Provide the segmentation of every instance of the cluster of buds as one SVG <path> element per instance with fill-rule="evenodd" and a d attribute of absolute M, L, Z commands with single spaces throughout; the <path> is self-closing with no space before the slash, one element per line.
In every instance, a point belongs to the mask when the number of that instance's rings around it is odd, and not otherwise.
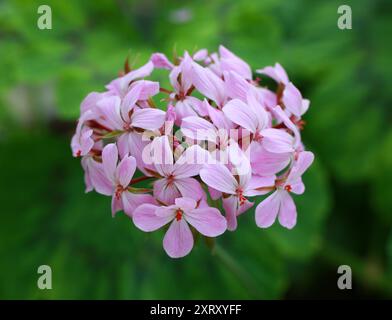
<path fill-rule="evenodd" d="M 217 237 L 227 230 L 234 231 L 237 227 L 237 217 L 253 207 L 256 197 L 266 196 L 254 209 L 256 225 L 262 228 L 269 228 L 277 218 L 280 224 L 289 229 L 295 226 L 297 218 L 296 206 L 290 194 L 302 194 L 305 190 L 301 177 L 315 158 L 312 153 L 304 150 L 300 135 L 304 122 L 301 118 L 309 106 L 309 100 L 303 98 L 300 92 L 289 79 L 281 65 L 269 66 L 255 71 L 263 78 L 254 77 L 248 64 L 221 45 L 218 53 L 209 53 L 205 48 L 191 55 L 187 52 L 171 61 L 162 53 L 154 53 L 148 62 L 138 69 L 130 70 L 127 63 L 125 72 L 107 85 L 105 93 L 92 92 L 81 102 L 81 114 L 71 144 L 73 155 L 80 158 L 85 174 L 86 193 L 93 190 L 101 194 L 112 197 L 111 208 L 113 216 L 121 210 L 131 218 L 137 228 L 149 233 L 167 225 L 163 243 L 164 249 L 170 257 L 176 258 L 186 256 L 193 247 L 195 234 L 199 233 L 207 237 Z M 146 79 L 152 75 L 155 69 L 167 70 L 171 87 L 163 88 L 159 82 Z M 262 81 L 271 77 L 274 88 L 267 88 Z"/>

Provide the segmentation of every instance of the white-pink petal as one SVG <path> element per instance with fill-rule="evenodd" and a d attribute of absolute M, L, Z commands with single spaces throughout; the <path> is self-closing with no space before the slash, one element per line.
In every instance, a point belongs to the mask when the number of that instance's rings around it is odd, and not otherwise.
<path fill-rule="evenodd" d="M 285 107 L 292 113 L 298 117 L 302 116 L 302 96 L 299 90 L 290 82 L 285 86 L 285 88 L 283 92 L 282 100 Z"/>
<path fill-rule="evenodd" d="M 257 226 L 261 228 L 267 228 L 271 226 L 275 221 L 279 212 L 280 207 L 281 197 L 280 191 L 276 191 L 265 199 L 256 207 L 255 216 Z"/>
<path fill-rule="evenodd" d="M 197 205 L 197 201 L 191 198 L 183 197 L 181 198 L 179 198 L 175 199 L 175 205 L 184 211 L 189 211 L 195 209 Z"/>
<path fill-rule="evenodd" d="M 102 154 L 102 158 L 103 168 L 107 177 L 107 178 L 111 180 L 113 184 L 115 184 L 117 179 L 116 178 L 116 172 L 118 157 L 118 150 L 115 144 L 111 143 L 107 145 L 103 148 Z"/>
<path fill-rule="evenodd" d="M 180 258 L 187 255 L 192 250 L 194 241 L 192 233 L 185 219 L 181 219 L 178 221 L 174 219 L 165 235 L 163 241 L 163 245 L 164 249 L 168 255 L 172 258 Z"/>
<path fill-rule="evenodd" d="M 277 153 L 288 153 L 294 151 L 294 137 L 285 131 L 281 129 L 269 128 L 270 129 L 265 129 L 261 131 L 262 139 L 262 144 L 265 149 L 270 152 Z"/>
<path fill-rule="evenodd" d="M 165 116 L 166 116 L 165 112 L 161 110 L 153 108 L 147 108 L 143 109 L 139 109 L 135 110 L 131 118 L 131 126 L 136 127 L 148 130 L 152 130 L 159 129 L 163 124 L 165 120 Z"/>
<path fill-rule="evenodd" d="M 213 73 L 210 69 L 201 67 L 200 65 L 194 62 L 192 65 L 192 81 L 197 90 L 210 99 L 216 102 L 219 106 L 223 105 L 226 99 L 226 93 L 223 80 Z"/>
<path fill-rule="evenodd" d="M 227 226 L 226 220 L 220 213 L 218 209 L 209 207 L 205 208 L 194 209 L 186 212 L 185 217 L 188 223 L 190 224 L 198 231 L 202 234 L 208 237 L 215 237 L 221 235 L 226 230 Z"/>
<path fill-rule="evenodd" d="M 205 194 L 200 184 L 196 179 L 192 178 L 183 178 L 181 179 L 176 179 L 175 178 L 174 183 L 177 188 L 182 196 L 185 197 L 191 198 L 197 200 L 203 199 L 205 198 Z"/>
<path fill-rule="evenodd" d="M 120 162 L 117 168 L 116 172 L 116 176 L 117 180 L 124 188 L 128 187 L 129 184 L 135 172 L 136 168 L 136 161 L 134 157 L 130 156 L 125 156 Z"/>
<path fill-rule="evenodd" d="M 165 225 L 171 221 L 173 217 L 169 216 L 165 216 L 157 215 L 156 211 L 159 207 L 155 205 L 151 204 L 142 204 L 135 209 L 132 216 L 133 221 L 136 226 L 143 231 L 148 232 L 154 231 L 160 228 Z"/>
<path fill-rule="evenodd" d="M 288 192 L 284 191 L 280 191 L 281 195 L 281 201 L 279 213 L 279 223 L 283 226 L 289 229 L 291 229 L 296 225 L 297 217 L 297 213 L 295 204 L 292 198 Z"/>
<path fill-rule="evenodd" d="M 227 230 L 232 231 L 236 230 L 237 226 L 237 222 L 238 208 L 239 204 L 238 203 L 238 197 L 233 195 L 226 198 L 223 198 L 222 203 L 222 205 L 225 211 L 225 216 L 227 223 Z"/>
<path fill-rule="evenodd" d="M 230 194 L 235 194 L 238 184 L 234 177 L 226 166 L 220 163 L 215 164 L 209 164 L 204 166 L 200 171 L 200 176 L 203 182 L 209 186 L 219 191 Z"/>
<path fill-rule="evenodd" d="M 224 114 L 233 122 L 248 130 L 253 133 L 256 133 L 258 126 L 257 116 L 253 110 L 246 104 L 242 101 L 238 99 L 233 99 L 228 102 L 223 108 Z"/>

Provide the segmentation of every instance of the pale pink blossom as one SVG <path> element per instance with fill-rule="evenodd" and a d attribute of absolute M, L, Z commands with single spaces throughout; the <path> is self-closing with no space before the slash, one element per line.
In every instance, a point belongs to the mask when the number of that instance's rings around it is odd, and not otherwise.
<path fill-rule="evenodd" d="M 199 207 L 197 202 L 194 199 L 182 197 L 183 198 L 176 198 L 174 204 L 169 206 L 158 206 L 150 204 L 144 204 L 138 207 L 135 211 L 133 217 L 134 224 L 140 229 L 146 232 L 154 231 L 169 223 L 171 223 L 163 239 L 163 245 L 164 249 L 169 256 L 173 258 L 179 258 L 187 255 L 192 250 L 194 243 L 193 235 L 189 227 L 189 224 L 202 234 L 208 237 L 216 237 L 222 234 L 226 229 L 226 222 L 224 218 L 220 213 L 218 209 L 210 207 Z"/>
<path fill-rule="evenodd" d="M 117 211 L 124 210 L 128 215 L 132 215 L 134 209 L 143 203 L 155 203 L 151 195 L 145 194 L 134 194 L 128 191 L 128 188 L 136 169 L 136 161 L 134 157 L 130 156 L 125 156 L 118 164 L 118 150 L 115 144 L 109 144 L 102 150 L 102 162 L 104 171 L 107 179 L 111 185 L 110 189 L 106 190 L 106 195 L 112 195 L 112 215 L 114 216 Z"/>
<path fill-rule="evenodd" d="M 305 191 L 305 188 L 301 178 L 302 175 L 312 163 L 314 159 L 314 154 L 308 151 L 305 151 L 298 154 L 298 158 L 292 168 L 287 178 L 277 185 L 276 191 L 275 191 L 257 206 L 255 218 L 256 218 L 256 224 L 261 228 L 266 228 L 271 226 L 275 221 L 277 217 L 281 225 L 289 229 L 293 228 L 296 224 L 297 220 L 297 212 L 295 204 L 290 194 L 293 193 L 300 195 Z"/>
<path fill-rule="evenodd" d="M 173 63 L 171 63 L 165 55 L 161 53 L 153 53 L 150 59 L 154 66 L 154 68 L 165 69 L 171 70 L 174 66 Z"/>
<path fill-rule="evenodd" d="M 172 204 L 177 197 L 186 197 L 198 200 L 205 198 L 204 192 L 199 182 L 192 177 L 198 175 L 203 163 L 197 163 L 197 154 L 201 151 L 197 145 L 193 146 L 185 151 L 180 158 L 175 161 L 167 136 L 164 136 L 155 138 L 152 144 L 152 148 L 154 152 L 154 164 L 156 171 L 160 178 L 154 182 L 153 191 L 154 197 L 165 204 Z"/>
<path fill-rule="evenodd" d="M 248 201 L 247 197 L 251 197 L 268 193 L 265 187 L 270 187 L 274 185 L 275 176 L 264 177 L 252 175 L 250 163 L 246 156 L 240 150 L 236 145 L 230 145 L 229 150 L 231 163 L 236 170 L 235 174 L 225 165 L 221 163 L 211 164 L 206 164 L 200 171 L 200 177 L 208 186 L 225 194 L 223 200 L 223 204 L 225 208 L 227 221 L 229 230 L 235 230 L 237 226 L 237 216 L 246 210 L 250 208 L 253 204 Z"/>
<path fill-rule="evenodd" d="M 279 63 L 255 71 L 276 80 L 277 86 L 270 88 L 253 76 L 251 66 L 225 47 L 220 46 L 218 52 L 212 52 L 202 49 L 191 55 L 186 52 L 172 61 L 163 53 L 154 53 L 146 64 L 111 81 L 103 92 L 90 92 L 80 105 L 80 115 L 71 143 L 72 155 L 80 158 L 84 174 L 86 192 L 94 191 L 112 197 L 112 215 L 121 210 L 131 218 L 139 229 L 149 232 L 169 224 L 162 246 L 169 256 L 174 258 L 186 256 L 193 247 L 193 232 L 209 237 L 219 236 L 227 229 L 232 231 L 237 228 L 237 216 L 255 210 L 256 224 L 263 229 L 271 226 L 277 218 L 282 226 L 291 229 L 297 223 L 297 210 L 291 193 L 302 194 L 305 188 L 301 177 L 313 161 L 314 155 L 306 149 L 301 136 L 305 122 L 301 117 L 307 112 L 310 103 L 288 77 L 286 72 Z M 166 71 L 167 80 L 162 88 L 160 82 L 154 81 L 154 69 L 160 69 L 160 75 Z M 260 196 L 270 194 L 254 208 Z"/>
<path fill-rule="evenodd" d="M 282 84 L 285 85 L 289 82 L 289 79 L 287 74 L 283 67 L 278 63 L 277 63 L 272 67 L 273 66 L 268 66 L 264 68 L 256 70 L 257 73 L 263 74 L 268 76 L 273 79 L 277 82 Z"/>

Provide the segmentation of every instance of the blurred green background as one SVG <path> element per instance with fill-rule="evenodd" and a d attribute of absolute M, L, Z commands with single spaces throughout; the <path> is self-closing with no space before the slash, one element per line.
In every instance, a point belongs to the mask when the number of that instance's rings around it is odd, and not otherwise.
<path fill-rule="evenodd" d="M 0 6 L 0 298 L 47 299 L 175 299 L 243 298 L 258 299 L 285 298 L 392 298 L 392 132 L 391 123 L 392 85 L 391 40 L 392 28 L 391 1 L 313 1 L 309 0 L 275 1 L 236 0 L 194 1 L 125 0 L 109 1 L 48 0 L 44 1 L 2 0 Z M 304 178 L 307 190 L 304 195 L 296 198 L 299 216 L 296 229 L 289 231 L 277 225 L 267 230 L 257 229 L 252 212 L 240 217 L 238 230 L 218 238 L 215 254 L 200 240 L 190 255 L 180 260 L 169 259 L 162 249 L 163 231 L 147 234 L 137 230 L 123 213 L 112 219 L 109 198 L 92 193 L 84 194 L 83 174 L 79 160 L 72 158 L 69 144 L 79 112 L 80 102 L 90 90 L 102 91 L 104 85 L 117 75 L 127 55 L 139 55 L 138 64 L 145 63 L 152 52 L 161 51 L 171 56 L 174 45 L 179 52 L 205 47 L 214 52 L 221 43 L 249 62 L 253 69 L 279 62 L 286 68 L 291 79 L 311 101 L 311 107 L 305 118 L 307 124 L 303 133 L 306 147 L 316 153 L 316 161 Z M 351 265 L 353 272 L 353 289 L 342 291 L 337 288 L 337 267 L 342 264 Z M 351 6 L 353 14 L 353 30 L 337 29 L 337 7 L 343 3 Z M 37 289 L 37 267 L 43 264 L 51 265 L 53 273 L 53 290 Z M 37 29 L 37 7 L 42 4 L 51 5 L 53 17 L 53 30 Z"/>

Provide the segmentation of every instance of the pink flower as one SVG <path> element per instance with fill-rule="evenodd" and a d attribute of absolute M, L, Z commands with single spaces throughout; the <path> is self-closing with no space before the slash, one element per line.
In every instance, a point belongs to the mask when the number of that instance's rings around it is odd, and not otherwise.
<path fill-rule="evenodd" d="M 171 98 L 177 102 L 175 102 L 176 122 L 175 120 L 176 125 L 181 125 L 182 118 L 189 116 L 198 116 L 202 114 L 200 107 L 201 101 L 195 97 L 191 96 L 192 87 L 191 76 L 191 72 L 192 58 L 186 53 L 179 66 L 175 66 L 172 70 L 169 75 L 170 82 L 174 90 L 174 94 L 171 94 Z"/>
<path fill-rule="evenodd" d="M 224 218 L 220 213 L 218 209 L 209 207 L 198 207 L 197 202 L 193 199 L 184 197 L 175 199 L 175 204 L 170 206 L 162 207 L 150 204 L 144 204 L 138 207 L 135 211 L 133 217 L 134 224 L 143 231 L 148 232 L 154 231 L 169 223 L 170 225 L 163 240 L 163 245 L 164 249 L 169 256 L 173 258 L 179 258 L 187 255 L 192 250 L 194 242 L 192 233 L 188 224 L 192 225 L 200 233 L 208 237 L 215 237 L 221 235 L 226 229 L 226 222 Z"/>
<path fill-rule="evenodd" d="M 294 114 L 295 116 L 300 117 L 306 112 L 309 107 L 309 100 L 303 99 L 300 92 L 289 79 L 286 72 L 280 64 L 276 63 L 274 67 L 269 66 L 262 69 L 257 70 L 256 72 L 266 75 L 273 79 L 277 82 L 284 86 L 282 97 L 282 101 L 284 105 L 290 113 Z"/>
<path fill-rule="evenodd" d="M 195 62 L 192 63 L 191 81 L 195 88 L 208 98 L 214 101 L 219 107 L 223 106 L 227 98 L 227 94 L 225 88 L 223 80 L 220 78 L 212 71 L 208 68 L 204 68 Z"/>
<path fill-rule="evenodd" d="M 285 130 L 271 128 L 270 121 L 270 115 L 260 104 L 253 93 L 248 92 L 247 100 L 247 104 L 238 99 L 230 100 L 223 108 L 223 112 L 230 120 L 251 132 L 253 135 L 253 141 L 262 144 L 264 149 L 272 153 L 289 153 L 295 151 L 295 138 Z"/>
<path fill-rule="evenodd" d="M 305 188 L 300 177 L 313 161 L 313 154 L 305 150 L 301 137 L 304 122 L 301 118 L 308 109 L 309 102 L 289 79 L 286 72 L 279 63 L 256 71 L 277 81 L 273 89 L 260 84 L 259 78 L 253 79 L 252 71 L 248 63 L 221 45 L 217 53 L 201 49 L 191 56 L 187 52 L 171 61 L 162 53 L 154 53 L 145 65 L 111 81 L 104 92 L 92 92 L 85 97 L 80 106 L 80 117 L 70 144 L 73 156 L 81 158 L 87 192 L 94 190 L 98 193 L 112 197 L 112 215 L 121 209 L 134 220 L 136 226 L 145 231 L 152 231 L 170 223 L 163 242 L 166 252 L 172 257 L 182 257 L 192 250 L 194 229 L 207 237 L 218 236 L 227 229 L 235 230 L 237 226 L 237 217 L 255 205 L 248 198 L 272 193 L 256 207 L 256 224 L 262 228 L 270 227 L 277 217 L 281 225 L 291 229 L 296 224 L 297 214 L 295 205 L 290 193 L 302 194 Z M 164 87 L 149 77 L 155 68 L 167 73 L 167 80 Z M 221 205 L 225 211 L 225 216 L 221 215 L 218 209 L 210 207 L 208 203 Z"/>
<path fill-rule="evenodd" d="M 268 193 L 269 190 L 264 188 L 274 186 L 275 176 L 266 177 L 256 176 L 251 174 L 251 167 L 248 159 L 238 146 L 233 144 L 228 147 L 229 151 L 230 162 L 236 170 L 235 176 L 228 167 L 221 163 L 213 164 L 206 164 L 200 171 L 200 176 L 203 182 L 207 184 L 208 186 L 225 194 L 223 198 L 223 205 L 225 209 L 228 226 L 228 230 L 235 230 L 237 226 L 237 216 L 241 213 L 250 208 L 253 204 L 248 201 L 246 197 L 251 197 Z"/>
<path fill-rule="evenodd" d="M 283 68 L 279 63 L 276 63 L 274 67 L 268 66 L 267 67 L 260 69 L 256 70 L 257 73 L 264 74 L 275 80 L 276 82 L 281 83 L 285 86 L 289 81 L 286 71 Z"/>
<path fill-rule="evenodd" d="M 104 171 L 102 163 L 94 160 L 92 156 L 87 155 L 83 157 L 81 163 L 85 173 L 84 178 L 85 178 L 86 190 L 84 191 L 89 192 L 95 189 L 99 193 L 105 195 L 112 195 L 112 187 L 111 183 L 107 178 Z"/>
<path fill-rule="evenodd" d="M 220 59 L 220 67 L 222 71 L 222 73 L 230 71 L 234 71 L 235 72 L 243 78 L 247 80 L 251 80 L 252 78 L 252 72 L 250 67 L 248 64 L 233 53 L 223 46 L 222 45 L 219 47 Z"/>
<path fill-rule="evenodd" d="M 305 99 L 303 99 L 301 94 L 299 90 L 294 86 L 292 82 L 289 82 L 285 87 L 284 91 L 283 92 L 282 101 L 285 107 L 293 114 L 298 117 L 300 117 L 306 112 L 309 107 L 309 100 Z"/>
<path fill-rule="evenodd" d="M 212 107 L 205 99 L 203 102 L 203 108 L 206 112 L 209 117 L 210 121 L 198 116 L 191 116 L 183 118 L 181 126 L 181 132 L 187 137 L 195 141 L 202 141 L 207 140 L 212 143 L 218 145 L 220 149 L 225 149 L 229 142 L 229 130 L 234 127 L 233 123 L 228 119 L 222 111 Z"/>
<path fill-rule="evenodd" d="M 175 163 L 173 159 L 173 153 L 167 136 L 162 136 L 154 139 L 151 148 L 154 152 L 154 164 L 157 172 L 161 178 L 154 182 L 153 190 L 154 196 L 160 201 L 166 204 L 172 204 L 176 198 L 183 196 L 197 200 L 203 199 L 205 196 L 204 192 L 198 181 L 191 177 L 198 175 L 203 164 L 197 162 L 198 155 L 203 153 L 200 147 L 195 145 L 187 149 Z"/>
<path fill-rule="evenodd" d="M 155 203 L 151 195 L 145 194 L 133 194 L 128 191 L 128 187 L 135 172 L 136 168 L 136 161 L 134 157 L 130 156 L 125 156 L 117 165 L 118 159 L 118 150 L 115 144 L 109 144 L 103 149 L 102 156 L 102 162 L 104 171 L 107 179 L 111 185 L 111 188 L 105 192 L 108 195 L 112 195 L 112 215 L 114 216 L 117 211 L 124 210 L 127 214 L 131 216 L 134 209 L 143 203 Z"/>
<path fill-rule="evenodd" d="M 257 91 L 256 87 L 254 87 L 251 83 L 234 71 L 225 71 L 223 75 L 224 75 L 224 81 L 225 89 L 229 98 L 235 99 L 239 99 L 246 103 L 247 97 L 249 91 Z M 275 100 L 276 102 L 276 97 Z"/>
<path fill-rule="evenodd" d="M 85 121 L 86 122 L 95 118 L 95 115 L 89 110 L 82 114 L 78 121 L 76 131 L 71 141 L 71 146 L 72 152 L 74 157 L 84 156 L 88 154 L 92 148 L 94 144 L 93 135 L 93 130 L 85 125 Z"/>
<path fill-rule="evenodd" d="M 257 143 L 251 143 L 250 159 L 252 168 L 252 172 L 259 175 L 263 175 L 267 176 L 276 174 L 281 171 L 288 166 L 292 157 L 292 152 L 279 153 L 271 152 L 265 149 L 264 145 Z"/>
<path fill-rule="evenodd" d="M 154 68 L 165 69 L 171 70 L 174 66 L 168 59 L 165 54 L 159 53 L 153 53 L 150 59 L 154 66 Z"/>
<path fill-rule="evenodd" d="M 106 87 L 111 94 L 117 95 L 122 98 L 127 94 L 130 85 L 134 80 L 142 78 L 149 76 L 152 72 L 154 67 L 153 63 L 150 61 L 138 69 L 132 71 L 123 76 L 116 79 L 110 82 Z"/>
<path fill-rule="evenodd" d="M 297 218 L 297 213 L 295 203 L 290 195 L 290 191 L 296 194 L 301 194 L 304 192 L 305 188 L 301 178 L 302 175 L 312 163 L 314 159 L 314 154 L 308 151 L 298 153 L 298 157 L 289 174 L 285 180 L 277 185 L 277 190 L 273 193 L 257 206 L 255 218 L 256 218 L 256 224 L 261 228 L 268 228 L 273 224 L 277 217 L 281 225 L 289 229 L 293 228 L 296 224 Z"/>
<path fill-rule="evenodd" d="M 107 126 L 113 130 L 117 130 L 122 132 L 118 139 L 118 146 L 121 157 L 129 153 L 137 159 L 138 166 L 142 166 L 141 156 L 144 148 L 150 141 L 144 141 L 139 129 L 150 130 L 155 130 L 160 128 L 164 123 L 166 115 L 164 111 L 153 108 L 140 109 L 136 104 L 143 90 L 143 83 L 142 85 L 133 87 L 122 101 L 118 96 L 106 97 L 98 102 L 98 109 L 105 121 Z"/>
<path fill-rule="evenodd" d="M 192 57 L 195 61 L 206 61 L 208 58 L 208 50 L 204 48 L 205 49 L 201 49 L 194 53 Z"/>

